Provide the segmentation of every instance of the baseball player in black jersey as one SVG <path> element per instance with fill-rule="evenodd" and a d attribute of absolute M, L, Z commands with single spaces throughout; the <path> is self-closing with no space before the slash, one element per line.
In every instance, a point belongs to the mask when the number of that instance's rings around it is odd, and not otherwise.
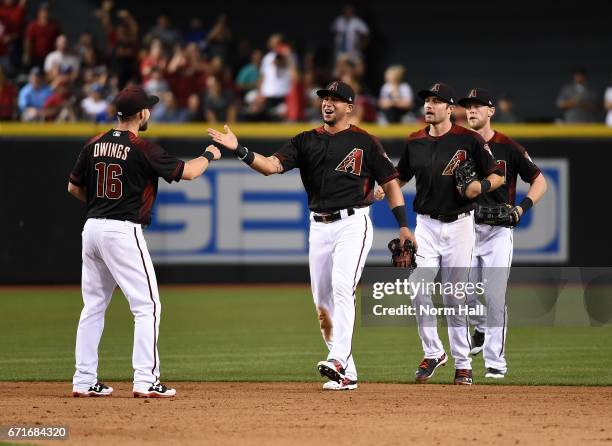
<path fill-rule="evenodd" d="M 94 137 L 85 144 L 69 177 L 68 192 L 87 204 L 87 217 L 82 236 L 82 290 L 84 306 L 80 317 L 76 342 L 76 372 L 73 379 L 73 396 L 111 396 L 113 389 L 97 380 L 98 347 L 104 326 L 104 315 L 116 286 L 120 287 L 127 299 L 135 319 L 133 358 L 134 380 L 133 397 L 173 397 L 177 392 L 159 382 L 159 359 L 157 345 L 161 307 L 154 269 L 142 231 L 142 226 L 150 224 L 152 207 L 156 198 L 159 176 L 169 183 L 183 179 L 191 180 L 200 176 L 214 159 L 220 159 L 220 151 L 211 144 L 202 155 L 185 163 L 168 153 L 160 146 L 140 138 L 139 131 L 146 131 L 151 108 L 159 101 L 156 96 L 148 96 L 140 87 L 128 87 L 117 95 L 115 102 L 119 122 L 115 128 Z"/>
<path fill-rule="evenodd" d="M 496 189 L 502 184 L 503 178 L 487 146 L 477 133 L 451 123 L 451 114 L 455 105 L 454 93 L 450 87 L 442 83 L 436 83 L 428 90 L 421 90 L 418 95 L 425 101 L 424 110 L 427 127 L 410 135 L 398 165 L 399 179 L 401 187 L 415 177 L 416 181 L 416 196 L 413 204 L 417 217 L 415 234 L 418 244 L 417 267 L 411 278 L 415 281 L 433 282 L 440 267 L 442 283 L 449 284 L 466 283 L 475 240 L 473 214 L 474 198 L 483 192 Z M 426 312 L 433 307 L 431 296 L 424 293 L 417 293 L 413 301 L 424 353 L 424 357 L 415 374 L 417 382 L 425 382 L 431 378 L 438 367 L 449 361 L 438 335 L 436 316 Z M 472 384 L 469 331 L 466 318 L 459 315 L 458 307 L 466 302 L 453 295 L 443 294 L 444 304 L 456 313 L 447 315 L 449 341 L 456 368 L 454 384 Z M 470 183 L 463 196 L 457 190 L 453 171 L 466 159 L 473 159 L 484 180 Z"/>
<path fill-rule="evenodd" d="M 507 322 L 507 314 L 505 300 L 507 281 L 513 253 L 513 226 L 518 224 L 520 217 L 539 201 L 546 191 L 546 180 L 523 147 L 510 138 L 491 128 L 491 119 L 495 112 L 494 99 L 488 91 L 478 88 L 473 88 L 466 97 L 457 102 L 466 109 L 469 126 L 480 134 L 490 148 L 497 163 L 502 169 L 505 176 L 505 184 L 494 191 L 482 194 L 477 199 L 479 208 L 476 212 L 476 241 L 470 278 L 474 282 L 482 282 L 484 286 L 487 311 L 486 315 L 472 316 L 471 323 L 476 326 L 472 339 L 472 355 L 483 352 L 487 378 L 504 378 L 507 371 L 505 356 L 505 341 Z M 494 219 L 485 221 L 486 208 L 495 209 L 506 208 L 514 217 L 510 224 L 505 226 L 499 225 Z M 530 185 L 527 195 L 519 204 L 515 206 L 517 176 Z M 474 307 L 479 304 L 476 294 L 470 294 L 467 300 L 469 306 Z"/>
<path fill-rule="evenodd" d="M 265 157 L 241 146 L 229 127 L 225 126 L 225 133 L 209 128 L 209 133 L 213 140 L 234 151 L 236 155 L 253 169 L 265 175 L 280 174 L 298 167 L 307 196 L 310 210 L 309 263 L 313 297 L 320 323 L 321 332 L 329 350 L 328 359 L 317 364 L 319 372 L 330 380 L 322 387 L 327 390 L 351 390 L 357 388 L 357 373 L 352 353 L 352 339 L 355 315 L 355 291 L 372 242 L 373 231 L 369 215 L 369 207 L 373 200 L 374 180 L 386 191 L 389 205 L 399 224 L 399 236 L 402 243 L 406 240 L 416 241 L 407 227 L 404 201 L 396 179 L 398 174 L 377 139 L 348 122 L 356 98 L 351 86 L 337 81 L 316 93 L 323 99 L 322 106 L 323 126 L 298 134 L 277 151 L 273 156 Z"/>

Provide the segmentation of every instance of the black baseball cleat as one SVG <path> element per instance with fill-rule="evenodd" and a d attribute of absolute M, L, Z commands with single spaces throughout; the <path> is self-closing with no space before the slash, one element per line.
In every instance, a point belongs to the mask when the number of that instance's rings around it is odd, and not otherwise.
<path fill-rule="evenodd" d="M 472 370 L 470 369 L 456 369 L 455 373 L 454 382 L 455 385 L 472 385 L 473 383 L 472 374 Z"/>
<path fill-rule="evenodd" d="M 345 376 L 345 370 L 339 361 L 335 359 L 328 359 L 330 360 L 320 361 L 317 365 L 318 371 L 322 377 L 326 377 L 331 380 L 339 383 L 344 380 Z"/>
<path fill-rule="evenodd" d="M 501 379 L 505 378 L 505 373 L 498 369 L 492 368 L 487 368 L 487 371 L 485 375 L 486 378 Z"/>
<path fill-rule="evenodd" d="M 475 356 L 479 354 L 483 349 L 484 342 L 485 338 L 485 333 L 479 331 L 479 330 L 475 329 L 473 334 L 472 337 L 472 348 L 470 352 L 470 356 Z"/>
<path fill-rule="evenodd" d="M 96 384 L 92 386 L 87 390 L 80 390 L 75 388 L 72 393 L 73 397 L 107 397 L 112 396 L 113 388 L 108 386 L 101 382 L 97 382 Z"/>
<path fill-rule="evenodd" d="M 433 376 L 435 371 L 438 367 L 443 366 L 447 363 L 448 359 L 447 355 L 443 354 L 440 358 L 424 358 L 421 362 L 415 374 L 417 384 L 418 383 L 425 383 Z"/>

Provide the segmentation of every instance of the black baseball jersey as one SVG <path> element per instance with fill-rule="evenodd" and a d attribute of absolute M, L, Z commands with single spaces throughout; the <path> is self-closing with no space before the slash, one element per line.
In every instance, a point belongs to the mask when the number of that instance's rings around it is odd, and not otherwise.
<path fill-rule="evenodd" d="M 151 220 L 151 209 L 156 198 L 159 176 L 170 183 L 181 179 L 185 162 L 169 154 L 160 146 L 140 138 L 128 131 L 111 130 L 93 138 L 85 144 L 69 177 L 69 181 L 77 186 L 86 187 L 88 218 L 103 218 L 119 220 L 128 220 L 136 223 L 149 224 Z"/>
<path fill-rule="evenodd" d="M 541 173 L 540 169 L 534 164 L 524 147 L 505 135 L 495 132 L 493 137 L 487 142 L 492 152 L 495 159 L 505 175 L 505 183 L 497 189 L 491 192 L 481 195 L 477 198 L 478 204 L 489 205 L 508 203 L 514 206 L 516 197 L 516 182 L 519 175 L 524 182 L 531 183 Z"/>
<path fill-rule="evenodd" d="M 300 133 L 283 146 L 274 156 L 278 158 L 286 172 L 296 167 L 300 169 L 301 178 L 308 196 L 308 204 L 311 211 L 325 213 L 347 208 L 369 206 L 373 201 L 373 191 L 374 181 L 383 184 L 397 177 L 397 172 L 377 139 L 358 127 L 351 125 L 348 129 L 334 134 L 327 133 L 323 126 L 316 129 Z"/>
<path fill-rule="evenodd" d="M 442 136 L 434 137 L 429 134 L 428 127 L 412 134 L 408 137 L 404 151 L 397 167 L 400 180 L 407 182 L 416 176 L 416 196 L 413 203 L 415 212 L 422 214 L 447 216 L 462 213 L 474 208 L 474 200 L 468 200 L 461 196 L 455 185 L 454 170 L 463 161 L 468 158 L 474 159 L 481 175 L 485 177 L 492 173 L 502 174 L 484 140 L 475 132 L 454 124 L 449 131 Z"/>

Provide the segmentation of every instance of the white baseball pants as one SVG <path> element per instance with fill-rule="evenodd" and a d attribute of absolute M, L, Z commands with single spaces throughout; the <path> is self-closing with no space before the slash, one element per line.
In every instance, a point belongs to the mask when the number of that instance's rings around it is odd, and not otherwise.
<path fill-rule="evenodd" d="M 372 244 L 373 230 L 368 208 L 355 209 L 355 214 L 331 223 L 315 222 L 311 216 L 309 243 L 309 265 L 313 298 L 318 314 L 324 340 L 329 350 L 328 359 L 337 359 L 345 369 L 347 378 L 357 381 L 357 373 L 352 354 L 352 339 L 355 321 L 356 308 L 355 291 Z"/>
<path fill-rule="evenodd" d="M 148 387 L 159 379 L 159 359 L 157 347 L 161 308 L 155 273 L 142 232 L 141 225 L 130 222 L 106 219 L 88 219 L 84 227 L 82 238 L 82 290 L 84 306 L 81 314 L 77 332 L 75 356 L 76 356 L 76 372 L 73 378 L 73 387 L 77 390 L 86 390 L 97 382 L 98 348 L 104 325 L 105 312 L 110 302 L 114 290 L 118 284 L 127 299 L 135 320 L 133 356 L 134 387 Z"/>
<path fill-rule="evenodd" d="M 510 273 L 513 251 L 513 229 L 504 227 L 476 224 L 476 242 L 470 275 L 470 282 L 480 282 L 484 283 L 486 310 L 486 316 L 470 316 L 470 321 L 481 333 L 485 333 L 485 342 L 483 348 L 483 356 L 486 368 L 494 368 L 506 373 L 507 367 L 505 356 L 505 340 L 507 329 L 507 314 L 506 299 L 507 281 Z M 470 294 L 467 298 L 467 304 L 472 308 L 480 303 L 476 294 Z"/>
<path fill-rule="evenodd" d="M 473 212 L 451 223 L 444 223 L 425 215 L 418 214 L 415 232 L 418 248 L 416 261 L 418 265 L 410 279 L 417 282 L 423 280 L 427 283 L 432 283 L 440 270 L 442 283 L 467 283 L 469 270 L 475 241 Z M 471 359 L 469 355 L 471 348 L 467 317 L 459 314 L 458 307 L 465 305 L 465 297 L 460 299 L 453 295 L 443 294 L 444 307 L 455 309 L 455 315 L 447 315 L 449 342 L 456 369 L 471 369 Z M 425 358 L 438 358 L 444 354 L 444 348 L 437 331 L 437 319 L 436 315 L 422 314 L 420 307 L 430 308 L 434 306 L 430 295 L 418 293 L 413 301 L 416 311 L 416 318 Z"/>

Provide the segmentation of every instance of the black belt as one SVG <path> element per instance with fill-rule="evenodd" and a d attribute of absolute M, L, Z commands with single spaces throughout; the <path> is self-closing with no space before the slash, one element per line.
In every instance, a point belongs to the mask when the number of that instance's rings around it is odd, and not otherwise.
<path fill-rule="evenodd" d="M 327 214 L 313 214 L 313 218 L 315 222 L 330 223 L 342 219 L 341 211 L 331 213 Z M 354 208 L 348 208 L 347 211 L 348 216 L 351 216 L 355 214 Z"/>
<path fill-rule="evenodd" d="M 461 218 L 465 217 L 469 215 L 469 212 L 462 212 L 464 213 L 454 214 L 445 215 L 435 214 L 429 214 L 428 216 L 434 219 L 441 221 L 441 222 L 448 223 L 456 221 Z"/>

